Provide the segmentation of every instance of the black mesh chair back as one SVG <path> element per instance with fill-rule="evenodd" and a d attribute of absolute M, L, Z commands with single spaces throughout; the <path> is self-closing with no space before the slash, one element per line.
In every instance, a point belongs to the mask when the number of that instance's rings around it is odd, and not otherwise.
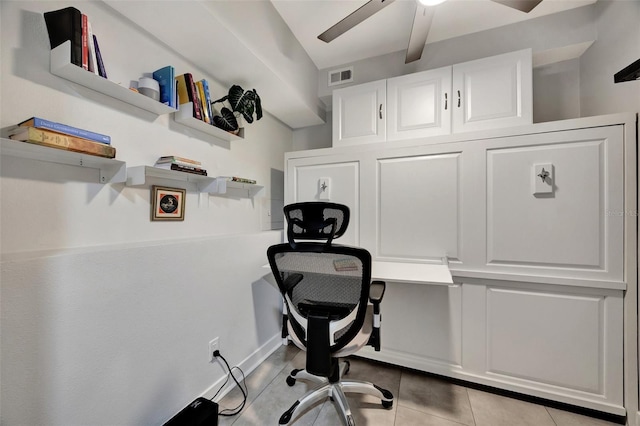
<path fill-rule="evenodd" d="M 294 247 L 286 243 L 269 248 L 268 254 L 273 272 L 277 271 L 276 280 L 284 298 L 289 317 L 289 323 L 298 340 L 307 348 L 308 352 L 318 354 L 318 349 L 310 350 L 308 334 L 313 335 L 315 328 L 311 325 L 317 316 L 325 317 L 332 322 L 341 321 L 331 327 L 335 332 L 326 339 L 321 339 L 330 343 L 316 366 L 312 359 L 307 361 L 307 369 L 320 375 L 330 374 L 329 370 L 323 370 L 323 366 L 328 366 L 329 354 L 335 352 L 348 344 L 359 331 L 364 321 L 369 293 L 369 286 L 371 278 L 371 256 L 366 250 L 350 247 L 312 243 L 297 243 Z"/>
<path fill-rule="evenodd" d="M 349 210 L 347 206 L 335 203 L 321 202 L 306 202 L 287 205 L 284 209 L 284 214 L 288 224 L 288 237 L 289 243 L 295 246 L 295 239 L 308 240 L 326 240 L 327 244 L 331 244 L 332 240 L 343 235 L 347 228 L 350 216 Z"/>

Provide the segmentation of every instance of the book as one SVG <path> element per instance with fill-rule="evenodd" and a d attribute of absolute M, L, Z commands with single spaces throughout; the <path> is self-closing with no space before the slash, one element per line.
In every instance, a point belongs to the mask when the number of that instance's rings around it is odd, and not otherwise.
<path fill-rule="evenodd" d="M 201 79 L 200 81 L 195 82 L 199 97 L 202 109 L 202 113 L 203 119 L 206 123 L 211 124 L 212 120 L 209 114 L 208 108 L 206 108 L 207 102 L 205 95 L 204 87 Z"/>
<path fill-rule="evenodd" d="M 178 98 L 178 82 L 179 81 L 175 80 L 174 101 L 175 108 L 178 108 L 179 103 Z"/>
<path fill-rule="evenodd" d="M 228 181 L 243 183 L 250 184 L 255 184 L 258 182 L 256 181 L 257 180 L 240 177 L 234 176 L 219 176 L 220 179 L 224 179 Z"/>
<path fill-rule="evenodd" d="M 82 39 L 82 68 L 89 71 L 89 62 L 88 39 L 88 18 L 86 14 L 82 14 L 82 36 L 81 41 Z"/>
<path fill-rule="evenodd" d="M 173 163 L 165 163 L 167 164 L 162 164 L 154 166 L 154 167 L 163 169 L 172 170 L 190 173 L 207 176 L 207 172 L 205 169 Z"/>
<path fill-rule="evenodd" d="M 358 266 L 355 260 L 354 260 L 350 258 L 345 258 L 341 259 L 335 259 L 333 262 L 335 271 L 356 271 L 358 270 Z"/>
<path fill-rule="evenodd" d="M 89 154 L 109 158 L 115 158 L 116 152 L 115 148 L 109 145 L 71 136 L 31 127 L 24 127 L 22 131 L 9 136 L 11 139 L 40 145 L 59 149 Z"/>
<path fill-rule="evenodd" d="M 193 79 L 192 74 L 188 73 L 187 73 L 176 76 L 178 91 L 178 99 L 180 105 L 185 104 L 191 102 L 193 106 L 193 117 L 199 120 L 202 120 L 200 106 L 197 100 L 195 85 Z"/>
<path fill-rule="evenodd" d="M 206 103 L 206 107 L 208 111 L 211 122 L 213 125 L 213 118 L 214 114 L 212 105 L 211 104 L 211 96 L 209 88 L 208 82 L 205 78 L 201 80 L 202 83 L 205 96 Z"/>
<path fill-rule="evenodd" d="M 183 163 L 187 163 L 191 165 L 197 166 L 201 165 L 201 161 L 193 160 L 188 158 L 177 156 L 162 156 L 157 160 L 156 164 L 163 163 L 179 162 Z"/>
<path fill-rule="evenodd" d="M 94 44 L 95 48 L 98 71 L 98 72 L 100 76 L 106 79 L 107 78 L 107 74 L 105 69 L 103 60 L 96 35 L 93 35 Z"/>
<path fill-rule="evenodd" d="M 175 87 L 174 80 L 175 82 L 175 71 L 173 66 L 166 66 L 153 72 L 152 77 L 158 81 L 160 92 L 160 102 L 173 108 L 177 108 L 175 101 L 175 97 L 174 93 Z"/>
<path fill-rule="evenodd" d="M 156 167 L 161 168 L 165 168 L 169 169 L 173 164 L 177 165 L 192 169 L 202 169 L 202 165 L 194 165 L 194 164 L 175 161 L 176 162 L 164 163 L 157 163 L 153 166 Z"/>
<path fill-rule="evenodd" d="M 197 84 L 194 80 L 193 85 L 194 97 L 195 101 L 197 104 L 200 111 L 201 116 L 200 120 L 204 121 L 204 115 L 202 107 L 203 107 L 202 101 L 199 90 L 198 89 Z"/>
<path fill-rule="evenodd" d="M 89 57 L 89 61 L 88 65 L 89 67 L 89 71 L 93 72 L 94 74 L 99 75 L 95 45 L 94 38 L 92 30 L 91 22 L 89 20 L 87 23 L 88 45 Z"/>
<path fill-rule="evenodd" d="M 31 127 L 44 129 L 55 132 L 68 135 L 86 139 L 105 144 L 110 144 L 112 140 L 110 136 L 74 127 L 64 124 L 53 122 L 36 117 L 32 117 L 16 125 L 19 127 Z"/>
<path fill-rule="evenodd" d="M 69 39 L 71 43 L 70 62 L 78 66 L 82 66 L 82 15 L 80 11 L 72 6 L 62 9 L 43 13 L 50 42 L 51 49 L 55 48 Z"/>

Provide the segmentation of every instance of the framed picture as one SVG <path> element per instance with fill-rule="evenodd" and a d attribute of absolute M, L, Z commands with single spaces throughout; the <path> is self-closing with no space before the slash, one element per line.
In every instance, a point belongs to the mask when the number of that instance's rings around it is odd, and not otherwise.
<path fill-rule="evenodd" d="M 153 185 L 151 189 L 151 221 L 184 221 L 185 204 L 186 190 L 179 188 L 172 188 Z"/>

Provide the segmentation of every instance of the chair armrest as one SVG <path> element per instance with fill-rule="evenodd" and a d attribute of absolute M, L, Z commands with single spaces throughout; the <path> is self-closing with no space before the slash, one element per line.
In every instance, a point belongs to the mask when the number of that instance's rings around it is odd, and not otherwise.
<path fill-rule="evenodd" d="M 370 286 L 369 299 L 373 306 L 373 327 L 371 335 L 367 344 L 374 347 L 374 351 L 380 351 L 381 346 L 380 331 L 381 318 L 380 303 L 383 297 L 386 287 L 386 283 L 383 281 L 373 281 Z"/>
<path fill-rule="evenodd" d="M 290 291 L 303 279 L 303 275 L 298 273 L 292 273 L 283 281 L 283 285 L 285 289 L 285 291 L 289 292 Z"/>
<path fill-rule="evenodd" d="M 379 304 L 383 297 L 386 287 L 386 283 L 383 281 L 373 281 L 370 286 L 369 297 L 370 302 L 374 304 Z"/>

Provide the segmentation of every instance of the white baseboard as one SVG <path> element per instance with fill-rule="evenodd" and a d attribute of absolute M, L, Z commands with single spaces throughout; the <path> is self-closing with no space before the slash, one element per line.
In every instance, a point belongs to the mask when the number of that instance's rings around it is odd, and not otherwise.
<path fill-rule="evenodd" d="M 264 344 L 253 352 L 238 365 L 247 376 L 255 369 L 266 359 L 282 345 L 282 340 L 280 332 L 277 333 Z M 215 394 L 223 384 L 227 376 L 225 375 L 211 385 L 201 396 L 202 397 L 209 399 L 213 398 Z M 214 401 L 217 402 L 223 398 L 228 393 L 237 386 L 233 380 L 230 380 L 223 390 L 216 396 Z"/>

